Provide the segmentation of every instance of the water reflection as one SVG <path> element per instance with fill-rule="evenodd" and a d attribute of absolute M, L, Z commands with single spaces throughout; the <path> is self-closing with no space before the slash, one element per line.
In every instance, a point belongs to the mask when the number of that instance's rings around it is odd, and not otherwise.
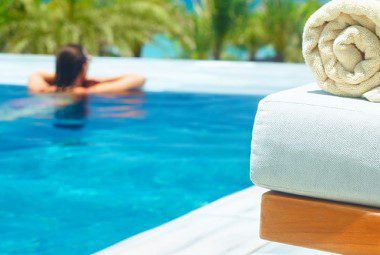
<path fill-rule="evenodd" d="M 88 112 L 88 100 L 87 96 L 80 96 L 70 95 L 71 103 L 67 105 L 63 106 L 56 106 L 54 113 L 54 126 L 58 128 L 76 129 L 80 129 L 84 127 L 86 119 Z"/>
<path fill-rule="evenodd" d="M 102 96 L 101 98 L 104 103 L 92 110 L 95 118 L 107 118 L 105 119 L 114 118 L 142 118 L 145 116 L 145 112 L 141 108 L 144 103 L 145 93 L 143 92 L 132 92 L 128 93 L 125 93 L 121 95 L 112 95 Z M 109 104 L 105 103 L 109 101 Z"/>
<path fill-rule="evenodd" d="M 80 129 L 85 126 L 88 118 L 101 119 L 108 119 L 118 118 L 122 119 L 129 118 L 140 118 L 144 116 L 144 112 L 140 109 L 143 104 L 145 95 L 143 92 L 129 92 L 129 93 L 110 95 L 85 96 L 65 95 L 70 97 L 70 104 L 63 106 L 61 105 L 56 108 L 54 114 L 54 126 L 58 128 L 75 129 Z"/>
<path fill-rule="evenodd" d="M 34 95 L 30 97 L 12 99 L 0 105 L 0 122 L 10 122 L 25 118 L 32 118 L 38 120 L 45 120 L 52 121 L 54 127 L 68 129 L 81 129 L 85 126 L 89 119 L 111 119 L 140 118 L 145 115 L 142 106 L 144 102 L 145 93 L 141 92 L 132 92 L 115 95 L 81 96 L 68 94 Z"/>
<path fill-rule="evenodd" d="M 18 119 L 30 117 L 39 117 L 48 115 L 51 111 L 57 107 L 63 107 L 72 103 L 72 100 L 69 98 L 56 95 L 39 95 L 31 97 L 23 98 L 19 98 L 7 101 L 0 105 L 0 121 L 6 122 L 10 121 L 14 121 Z"/>

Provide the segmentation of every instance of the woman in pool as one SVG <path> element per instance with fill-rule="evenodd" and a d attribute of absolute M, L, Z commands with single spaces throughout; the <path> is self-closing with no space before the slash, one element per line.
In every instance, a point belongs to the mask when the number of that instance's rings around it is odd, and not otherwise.
<path fill-rule="evenodd" d="M 145 82 L 145 78 L 139 75 L 133 74 L 127 74 L 111 78 L 87 78 L 87 71 L 90 58 L 91 58 L 83 47 L 79 45 L 70 44 L 61 48 L 56 57 L 56 73 L 52 74 L 41 72 L 36 72 L 29 77 L 28 86 L 30 92 L 35 93 L 67 92 L 76 94 L 109 93 L 119 93 L 128 91 L 141 89 Z"/>

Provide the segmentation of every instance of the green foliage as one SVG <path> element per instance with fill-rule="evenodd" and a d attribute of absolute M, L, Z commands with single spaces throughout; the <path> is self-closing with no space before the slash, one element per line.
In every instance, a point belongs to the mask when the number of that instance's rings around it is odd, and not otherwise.
<path fill-rule="evenodd" d="M 194 12 L 187 13 L 183 10 L 181 10 L 184 14 L 181 21 L 182 27 L 182 36 L 178 37 L 180 42 L 182 46 L 184 57 L 196 59 L 205 59 L 209 58 L 210 54 L 210 50 L 213 46 L 212 41 L 213 38 L 211 26 L 211 19 L 209 1 L 205 1 L 202 5 L 195 0 L 193 4 L 194 8 Z"/>
<path fill-rule="evenodd" d="M 39 0 L 0 0 L 0 50 L 5 52 L 26 53 L 54 53 L 59 46 L 68 43 L 79 43 L 84 45 L 93 53 L 100 55 L 104 54 L 103 49 L 108 45 L 116 45 L 125 56 L 140 56 L 143 45 L 151 41 L 158 34 L 163 34 L 182 45 L 184 57 L 199 59 L 205 59 L 209 58 L 220 59 L 227 46 L 235 46 L 245 49 L 249 55 L 249 59 L 253 60 L 259 48 L 266 45 L 272 45 L 277 53 L 277 60 L 295 62 L 302 61 L 301 52 L 301 39 L 303 26 L 307 19 L 320 5 L 319 0 L 312 0 L 303 2 L 291 0 L 262 0 L 259 5 L 253 4 L 254 0 L 194 0 L 194 11 L 189 12 L 176 0 Z"/>
<path fill-rule="evenodd" d="M 199 59 L 208 58 L 211 54 L 214 59 L 220 59 L 225 45 L 230 35 L 233 34 L 238 24 L 247 18 L 247 11 L 249 8 L 249 0 L 205 0 L 201 1 L 193 0 L 194 12 L 183 16 L 187 17 L 184 28 L 184 34 L 187 40 L 182 40 L 182 45 L 185 50 L 186 55 Z"/>
<path fill-rule="evenodd" d="M 107 10 L 108 24 L 108 30 L 106 36 L 108 43 L 112 43 L 118 46 L 127 55 L 131 54 L 137 57 L 141 55 L 142 46 L 146 43 L 152 40 L 153 36 L 157 34 L 163 34 L 170 35 L 175 33 L 179 30 L 175 17 L 175 11 L 177 7 L 172 2 L 165 0 L 141 0 L 137 1 L 133 0 L 115 0 L 113 6 Z"/>
<path fill-rule="evenodd" d="M 259 5 L 253 8 L 253 1 L 245 0 L 203 0 L 202 2 L 194 1 L 194 12 L 183 16 L 186 18 L 183 34 L 184 34 L 180 41 L 185 53 L 185 57 L 200 59 L 210 58 L 219 59 L 226 45 L 230 45 L 245 49 L 248 52 L 249 60 L 253 60 L 259 48 L 266 45 L 272 45 L 277 53 L 276 61 L 281 61 L 298 62 L 302 61 L 301 46 L 302 30 L 308 17 L 320 7 L 319 0 L 313 0 L 302 2 L 290 0 L 262 0 Z"/>
<path fill-rule="evenodd" d="M 247 18 L 249 7 L 249 0 L 208 0 L 211 7 L 211 28 L 213 32 L 213 55 L 215 59 L 220 59 L 221 54 L 226 40 L 228 35 L 235 29 L 238 24 Z"/>
<path fill-rule="evenodd" d="M 262 13 L 258 12 L 253 12 L 245 22 L 239 25 L 232 39 L 233 43 L 239 47 L 246 49 L 248 54 L 248 59 L 252 61 L 255 59 L 255 56 L 260 47 L 261 47 L 268 43 L 266 31 L 264 24 L 263 17 Z"/>
<path fill-rule="evenodd" d="M 0 22 L 0 38 L 3 39 L 0 46 L 3 51 L 27 53 L 39 53 L 50 52 L 55 49 L 55 45 L 53 45 L 51 34 L 53 30 L 51 26 L 51 17 L 49 14 L 49 8 L 47 4 L 38 0 L 8 0 L 2 2 L 1 7 L 2 18 Z"/>
<path fill-rule="evenodd" d="M 317 10 L 319 7 L 318 1 L 314 0 L 301 3 L 291 0 L 263 0 L 261 4 L 257 9 L 257 11 L 261 17 L 259 27 L 261 26 L 265 31 L 265 35 L 263 35 L 263 39 L 266 44 L 271 44 L 277 52 L 277 60 L 280 61 L 298 62 L 302 60 L 301 48 L 302 38 L 302 30 L 306 21 L 310 14 Z"/>
<path fill-rule="evenodd" d="M 148 43 L 156 33 L 170 33 L 175 31 L 175 23 L 170 12 L 176 6 L 167 0 L 111 0 L 107 1 L 95 0 L 53 0 L 49 1 L 37 0 L 4 0 L 0 5 L 0 11 L 3 15 L 0 21 L 0 38 L 7 38 L 0 42 L 1 50 L 9 52 L 34 53 L 53 53 L 61 45 L 68 43 L 79 43 L 85 45 L 91 52 L 98 53 L 105 44 L 114 44 L 120 47 L 126 55 L 139 55 L 143 44 Z"/>
<path fill-rule="evenodd" d="M 106 20 L 104 15 L 104 11 L 100 8 L 93 8 L 101 3 L 95 0 L 52 0 L 49 4 L 50 12 L 48 16 L 52 21 L 51 27 L 54 29 L 51 32 L 57 47 L 61 45 L 73 42 L 85 45 L 90 52 L 97 52 L 99 45 L 99 36 L 103 36 L 107 25 Z"/>

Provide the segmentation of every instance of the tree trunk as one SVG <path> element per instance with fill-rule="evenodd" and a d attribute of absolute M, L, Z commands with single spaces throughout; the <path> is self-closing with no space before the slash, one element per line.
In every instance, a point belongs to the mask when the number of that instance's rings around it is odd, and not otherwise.
<path fill-rule="evenodd" d="M 256 51 L 257 50 L 250 49 L 248 53 L 249 54 L 248 58 L 249 56 L 249 61 L 255 61 Z"/>
<path fill-rule="evenodd" d="M 137 58 L 141 57 L 142 53 L 143 44 L 139 43 L 136 43 L 134 47 L 133 48 L 133 56 L 135 57 L 139 57 Z"/>
<path fill-rule="evenodd" d="M 273 61 L 278 62 L 284 62 L 284 57 L 281 53 L 277 53 L 277 54 L 273 59 Z"/>
<path fill-rule="evenodd" d="M 101 56 L 106 56 L 106 53 L 105 48 L 107 44 L 106 43 L 102 41 L 103 42 L 99 42 L 98 45 L 98 55 Z"/>
<path fill-rule="evenodd" d="M 279 46 L 275 47 L 276 55 L 273 60 L 273 61 L 278 62 L 284 62 L 285 57 L 284 56 L 284 55 L 286 51 L 286 46 L 284 45 L 277 45 Z"/>
<path fill-rule="evenodd" d="M 222 51 L 222 43 L 220 42 L 216 42 L 213 50 L 213 58 L 216 60 L 220 60 Z"/>

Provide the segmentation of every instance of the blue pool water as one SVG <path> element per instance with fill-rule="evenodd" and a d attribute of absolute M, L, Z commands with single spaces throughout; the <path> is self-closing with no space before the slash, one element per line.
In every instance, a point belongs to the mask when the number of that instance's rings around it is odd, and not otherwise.
<path fill-rule="evenodd" d="M 0 86 L 0 254 L 89 254 L 140 232 L 159 225 L 226 195 L 250 186 L 249 175 L 249 161 L 251 128 L 259 97 L 201 94 L 158 93 L 112 96 L 95 96 L 72 103 L 72 98 L 30 97 L 22 87 Z"/>

